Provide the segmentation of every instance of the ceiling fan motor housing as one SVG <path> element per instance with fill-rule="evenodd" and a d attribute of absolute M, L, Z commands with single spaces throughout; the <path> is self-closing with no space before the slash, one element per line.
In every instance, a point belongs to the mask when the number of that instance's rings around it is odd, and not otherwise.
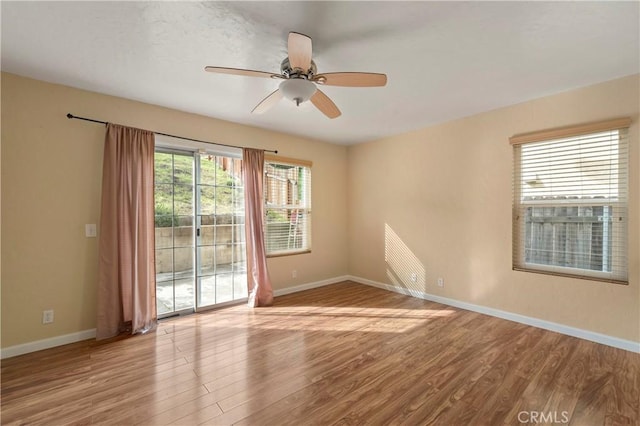
<path fill-rule="evenodd" d="M 290 63 L 288 56 L 282 61 L 281 66 L 281 74 L 288 78 L 304 78 L 310 81 L 317 72 L 317 68 L 315 62 L 311 59 L 311 64 L 309 70 L 292 69 Z"/>

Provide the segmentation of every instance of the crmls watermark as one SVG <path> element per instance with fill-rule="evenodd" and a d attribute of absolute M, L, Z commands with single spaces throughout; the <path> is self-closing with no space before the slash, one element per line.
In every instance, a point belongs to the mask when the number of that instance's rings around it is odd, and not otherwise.
<path fill-rule="evenodd" d="M 520 411 L 517 416 L 519 423 L 531 423 L 536 424 L 540 423 L 551 424 L 565 424 L 569 423 L 569 412 L 565 411 L 557 412 L 559 411 L 550 411 L 546 412 L 538 411 Z"/>

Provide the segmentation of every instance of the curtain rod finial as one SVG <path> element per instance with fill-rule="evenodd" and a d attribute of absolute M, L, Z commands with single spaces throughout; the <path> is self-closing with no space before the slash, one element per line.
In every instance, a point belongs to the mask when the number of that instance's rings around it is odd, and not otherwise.
<path fill-rule="evenodd" d="M 71 119 L 75 117 L 70 113 L 69 113 L 65 116 L 69 119 Z"/>

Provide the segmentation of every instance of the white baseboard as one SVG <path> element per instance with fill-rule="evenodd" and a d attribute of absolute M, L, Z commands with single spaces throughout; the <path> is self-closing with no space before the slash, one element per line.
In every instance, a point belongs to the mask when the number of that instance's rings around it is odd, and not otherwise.
<path fill-rule="evenodd" d="M 633 352 L 640 353 L 640 342 L 631 341 L 535 318 L 456 300 L 413 290 L 405 289 L 355 276 L 345 275 L 328 279 L 275 290 L 273 296 L 279 296 L 321 287 L 349 280 L 390 291 L 415 297 L 512 321 L 599 343 Z M 97 330 L 91 329 L 13 346 L 1 349 L 0 360 L 28 353 L 94 338 Z"/>
<path fill-rule="evenodd" d="M 73 333 L 54 337 L 8 347 L 1 349 L 1 353 L 0 358 L 3 359 L 54 347 L 77 342 L 88 339 L 95 338 L 97 330 L 93 329 Z"/>
<path fill-rule="evenodd" d="M 344 275 L 345 276 L 334 277 L 329 279 L 308 283 L 276 290 L 274 290 L 274 296 L 280 296 L 288 294 L 321 287 L 328 285 L 337 283 L 348 280 L 350 276 Z"/>
<path fill-rule="evenodd" d="M 394 292 L 411 296 L 463 309 L 496 317 L 575 337 L 640 354 L 640 342 L 631 341 L 569 326 L 488 307 L 439 296 L 414 290 L 397 287 L 390 285 L 355 276 L 348 276 L 349 280 Z"/>
<path fill-rule="evenodd" d="M 91 329 L 78 332 L 13 346 L 1 349 L 0 355 L 0 359 L 4 359 L 37 351 L 77 342 L 88 339 L 95 338 L 96 334 L 96 329 Z M 348 276 L 340 276 L 332 278 L 277 290 L 274 291 L 274 296 L 279 296 L 311 289 L 337 283 L 348 280 Z"/>

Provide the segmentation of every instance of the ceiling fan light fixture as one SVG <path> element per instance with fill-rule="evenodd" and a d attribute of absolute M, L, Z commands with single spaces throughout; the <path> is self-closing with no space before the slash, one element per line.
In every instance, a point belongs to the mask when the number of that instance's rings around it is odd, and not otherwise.
<path fill-rule="evenodd" d="M 284 97 L 293 101 L 298 105 L 308 100 L 313 96 L 317 89 L 315 84 L 308 80 L 301 78 L 290 78 L 280 83 L 279 88 Z"/>

